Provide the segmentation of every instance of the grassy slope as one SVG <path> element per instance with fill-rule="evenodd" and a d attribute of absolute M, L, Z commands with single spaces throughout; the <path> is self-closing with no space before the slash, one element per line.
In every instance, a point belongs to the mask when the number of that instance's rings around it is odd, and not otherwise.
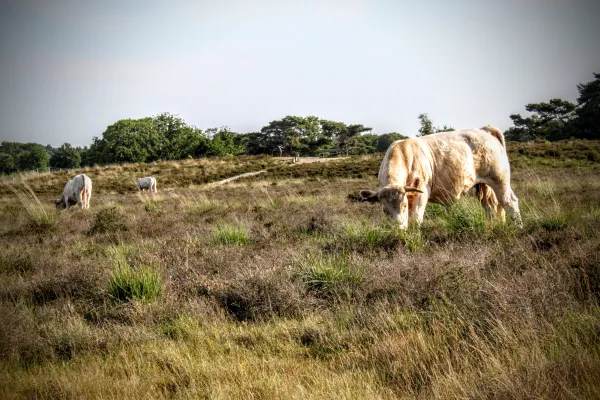
<path fill-rule="evenodd" d="M 255 398 L 600 398 L 600 198 L 599 165 L 592 154 L 600 147 L 595 141 L 553 144 L 510 144 L 515 193 L 520 197 L 526 228 L 486 224 L 479 206 L 468 197 L 446 213 L 438 207 L 429 207 L 423 229 L 400 232 L 387 224 L 378 206 L 353 202 L 347 195 L 376 185 L 377 155 L 324 164 L 277 166 L 272 159 L 224 159 L 86 169 L 95 184 L 91 210 L 56 213 L 48 206 L 31 203 L 30 214 L 10 192 L 7 177 L 0 184 L 0 345 L 0 397 Z M 67 175 L 63 173 L 27 177 L 44 205 L 59 193 Z M 198 184 L 266 167 L 269 175 L 216 188 L 204 188 Z M 160 192 L 154 196 L 134 194 L 132 188 L 135 176 L 156 174 Z"/>

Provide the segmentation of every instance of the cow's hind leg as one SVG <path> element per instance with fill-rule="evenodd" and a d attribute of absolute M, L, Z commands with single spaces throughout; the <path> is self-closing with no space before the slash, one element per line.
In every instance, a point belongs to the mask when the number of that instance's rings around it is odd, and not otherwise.
<path fill-rule="evenodd" d="M 85 206 L 86 197 L 85 194 L 85 188 L 82 188 L 77 197 L 77 203 L 82 210 Z"/>
<path fill-rule="evenodd" d="M 482 205 L 486 213 L 488 220 L 491 221 L 497 219 L 503 222 L 505 221 L 505 213 L 504 208 L 500 204 L 494 192 L 491 187 L 484 183 L 480 183 L 475 185 L 475 193 L 477 197 Z"/>
<path fill-rule="evenodd" d="M 84 205 L 86 209 L 89 209 L 89 205 L 90 201 L 91 193 L 88 189 L 85 189 L 85 193 L 86 197 L 85 200 Z"/>

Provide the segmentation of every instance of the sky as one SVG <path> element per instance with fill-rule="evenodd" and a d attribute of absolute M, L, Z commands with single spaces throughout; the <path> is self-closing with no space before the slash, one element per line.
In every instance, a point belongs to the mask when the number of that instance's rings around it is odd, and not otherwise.
<path fill-rule="evenodd" d="M 124 118 L 140 118 L 166 112 L 179 115 L 186 123 L 202 129 L 226 126 L 239 133 L 258 131 L 263 126 L 286 115 L 311 116 L 347 123 L 359 123 L 372 127 L 374 133 L 398 132 L 413 137 L 419 129 L 418 114 L 427 113 L 436 126 L 446 125 L 461 129 L 493 124 L 504 130 L 511 126 L 510 113 L 525 113 L 524 104 L 558 98 L 577 101 L 577 84 L 593 80 L 593 72 L 600 72 L 600 0 L 435 0 L 251 1 L 231 0 L 197 1 L 109 0 L 1 0 L 0 5 L 0 140 L 50 144 L 56 147 L 66 142 L 79 146 L 90 145 L 94 136 L 101 137 L 107 126 Z"/>

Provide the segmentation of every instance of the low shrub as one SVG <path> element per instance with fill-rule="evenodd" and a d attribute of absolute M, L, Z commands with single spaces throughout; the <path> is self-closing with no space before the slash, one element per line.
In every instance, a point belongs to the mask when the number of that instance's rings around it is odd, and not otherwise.
<path fill-rule="evenodd" d="M 124 231 L 128 230 L 127 219 L 126 215 L 121 210 L 115 206 L 113 206 L 100 210 L 96 215 L 88 234 L 92 235 L 95 234 L 106 233 L 118 231 Z"/>

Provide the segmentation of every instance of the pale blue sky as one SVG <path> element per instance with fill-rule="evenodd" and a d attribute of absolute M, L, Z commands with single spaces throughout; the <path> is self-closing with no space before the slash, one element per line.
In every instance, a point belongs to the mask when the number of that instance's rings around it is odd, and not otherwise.
<path fill-rule="evenodd" d="M 457 128 L 476 127 L 490 123 L 505 129 L 510 126 L 509 114 L 524 111 L 524 104 L 558 97 L 574 101 L 577 96 L 576 84 L 593 80 L 593 72 L 600 72 L 600 1 L 559 0 L 451 1 L 284 1 L 163 1 L 5 0 L 0 3 L 0 140 L 30 141 L 57 146 L 66 141 L 75 145 L 90 145 L 93 136 L 100 136 L 107 126 L 122 118 L 137 118 L 167 112 L 178 114 L 189 124 L 204 128 L 226 125 L 238 133 L 258 130 L 270 121 L 289 115 L 311 115 L 347 123 L 361 123 L 373 127 L 376 133 L 396 131 L 413 136 L 418 128 L 417 114 L 427 111 L 436 126 L 446 124 Z"/>

